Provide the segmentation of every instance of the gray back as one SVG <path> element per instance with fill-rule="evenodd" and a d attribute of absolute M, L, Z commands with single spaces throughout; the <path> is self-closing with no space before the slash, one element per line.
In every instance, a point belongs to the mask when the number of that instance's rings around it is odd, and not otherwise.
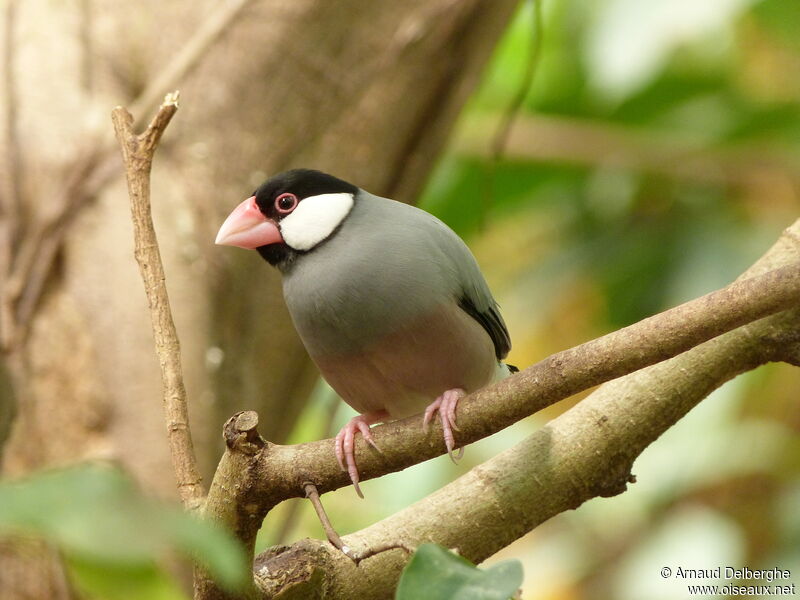
<path fill-rule="evenodd" d="M 508 349 L 498 349 L 498 338 L 508 337 L 492 296 L 473 256 L 462 240 L 447 226 L 429 213 L 408 205 L 360 191 L 351 212 L 334 234 L 314 249 L 298 257 L 283 279 L 285 298 L 296 327 L 311 355 L 325 355 L 356 352 L 417 316 L 434 310 L 447 302 L 470 305 L 480 323 L 480 315 L 485 315 L 502 330 L 494 333 L 488 329 L 499 355 L 507 353 Z"/>

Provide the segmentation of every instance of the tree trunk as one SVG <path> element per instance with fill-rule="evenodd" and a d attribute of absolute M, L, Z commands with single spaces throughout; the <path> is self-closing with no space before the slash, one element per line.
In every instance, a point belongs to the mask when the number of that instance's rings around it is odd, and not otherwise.
<path fill-rule="evenodd" d="M 222 29 L 221 37 L 197 52 L 196 68 L 188 69 L 158 94 L 180 88 L 182 105 L 156 156 L 153 178 L 154 216 L 182 349 L 195 444 L 207 481 L 221 452 L 220 426 L 233 412 L 246 408 L 259 411 L 263 436 L 280 443 L 289 434 L 317 374 L 297 338 L 280 294 L 277 274 L 255 254 L 213 247 L 214 234 L 226 213 L 270 173 L 303 165 L 329 171 L 373 192 L 412 202 L 419 192 L 461 108 L 516 4 L 513 0 L 411 0 L 399 4 L 361 0 L 274 0 L 250 3 Z M 91 457 L 110 457 L 120 462 L 149 490 L 175 497 L 160 400 L 160 383 L 144 295 L 133 257 L 129 211 L 118 159 L 93 162 L 88 158 L 111 139 L 110 109 L 117 104 L 130 105 L 159 73 L 172 64 L 190 39 L 223 10 L 214 2 L 59 3 L 9 0 L 4 38 L 7 89 L 0 110 L 7 118 L 1 175 L 14 184 L 3 187 L 6 208 L 18 197 L 19 210 L 0 213 L 13 228 L 11 255 L 17 259 L 26 238 L 39 250 L 62 228 L 65 233 L 24 337 L 5 354 L 4 373 L 0 372 L 0 436 L 9 431 L 2 454 L 4 474 L 13 475 Z M 0 581 L 15 579 L 14 589 L 41 589 L 41 578 L 53 580 L 48 598 L 68 597 L 52 566 L 5 573 L 0 547 Z M 65 189 L 74 206 L 53 227 L 36 227 Z M 146 120 L 152 107 L 143 102 L 134 117 Z M 40 257 L 30 271 L 48 263 Z"/>

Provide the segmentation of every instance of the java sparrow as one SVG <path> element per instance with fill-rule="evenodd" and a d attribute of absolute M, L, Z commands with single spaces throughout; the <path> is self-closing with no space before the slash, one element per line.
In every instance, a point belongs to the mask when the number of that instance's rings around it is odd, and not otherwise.
<path fill-rule="evenodd" d="M 315 170 L 295 169 L 271 177 L 234 209 L 221 226 L 215 243 L 257 250 L 266 261 L 280 270 L 286 304 L 301 340 L 326 381 L 359 414 L 336 435 L 335 452 L 341 468 L 347 471 L 360 497 L 359 476 L 354 455 L 354 436 L 358 430 L 375 449 L 369 426 L 377 422 L 407 417 L 425 411 L 424 426 L 439 412 L 448 453 L 453 458 L 456 405 L 463 396 L 517 370 L 501 362 L 512 347 L 507 328 L 476 261 L 464 242 L 443 222 L 421 209 L 377 196 L 333 176 Z"/>

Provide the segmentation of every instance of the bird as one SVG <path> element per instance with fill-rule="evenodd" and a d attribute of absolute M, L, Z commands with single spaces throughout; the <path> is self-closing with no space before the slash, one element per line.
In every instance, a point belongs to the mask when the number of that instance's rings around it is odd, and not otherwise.
<path fill-rule="evenodd" d="M 268 178 L 223 221 L 216 238 L 216 244 L 256 250 L 264 260 L 280 271 L 285 302 L 299 337 L 325 380 L 345 402 L 359 413 L 344 426 L 335 438 L 334 450 L 340 468 L 348 473 L 357 494 L 363 498 L 353 445 L 357 432 L 379 452 L 369 426 L 425 412 L 422 425 L 426 428 L 439 413 L 447 452 L 454 461 L 463 454 L 463 446 L 455 456 L 456 409 L 460 398 L 518 370 L 503 362 L 511 348 L 510 335 L 476 260 L 464 241 L 442 221 L 420 208 L 375 195 L 330 174 L 311 169 L 291 169 Z"/>

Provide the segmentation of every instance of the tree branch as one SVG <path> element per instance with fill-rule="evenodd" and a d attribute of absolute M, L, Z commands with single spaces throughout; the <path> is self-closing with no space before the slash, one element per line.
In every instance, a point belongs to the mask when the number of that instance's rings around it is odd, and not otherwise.
<path fill-rule="evenodd" d="M 150 174 L 153 156 L 163 133 L 177 109 L 178 92 L 166 95 L 163 103 L 144 133 L 137 136 L 133 130 L 133 117 L 124 107 L 118 107 L 111 111 L 115 132 L 121 148 L 131 204 L 135 246 L 134 252 L 144 284 L 150 310 L 157 355 L 161 366 L 164 408 L 171 454 L 179 492 L 184 505 L 191 510 L 199 508 L 204 495 L 189 428 L 188 409 L 180 359 L 180 348 L 170 308 L 162 262 L 152 221 L 150 206 Z"/>
<path fill-rule="evenodd" d="M 243 411 L 232 416 L 223 426 L 223 435 L 226 445 L 226 450 L 213 478 L 207 499 L 202 509 L 204 518 L 211 517 L 222 523 L 242 542 L 249 557 L 253 556 L 257 532 L 267 513 L 265 506 L 252 493 L 255 479 L 258 475 L 254 468 L 254 458 L 260 454 L 266 443 L 257 432 L 258 416 L 254 411 Z M 194 600 L 214 600 L 227 598 L 226 593 L 202 570 L 196 568 L 194 578 Z M 242 502 L 229 502 L 228 491 L 245 490 L 245 494 L 236 496 Z"/>
<path fill-rule="evenodd" d="M 286 510 L 281 523 L 273 539 L 274 539 L 276 544 L 281 544 L 287 541 L 301 514 L 301 508 L 305 505 L 298 500 L 290 503 Z M 328 405 L 324 421 L 321 423 L 319 439 L 324 439 L 332 437 L 336 434 L 337 430 L 335 426 L 336 422 L 336 416 L 341 402 L 339 398 L 332 389 L 328 391 L 326 400 Z"/>
<path fill-rule="evenodd" d="M 800 261 L 732 284 L 727 287 L 597 339 L 553 355 L 505 380 L 469 395 L 459 403 L 457 443 L 468 444 L 488 436 L 557 401 L 615 378 L 670 358 L 721 334 L 758 319 L 795 306 L 800 302 Z M 349 485 L 347 474 L 341 471 L 334 457 L 332 439 L 292 446 L 267 445 L 260 457 L 260 487 L 269 500 L 303 496 L 303 482 L 311 481 L 323 492 Z M 401 469 L 445 453 L 440 424 L 426 434 L 421 427 L 421 417 L 417 416 L 376 427 L 372 432 L 383 453 L 374 452 L 359 436 L 356 446 L 360 472 L 364 480 Z"/>
<path fill-rule="evenodd" d="M 789 240 L 793 242 L 800 228 L 800 221 L 796 222 L 754 270 L 727 287 L 590 342 L 552 356 L 510 378 L 468 396 L 459 406 L 459 443 L 466 444 L 489 435 L 538 410 L 578 392 L 677 355 L 731 330 L 742 328 L 708 347 L 728 350 L 734 346 L 752 350 L 739 336 L 755 327 L 766 327 L 787 317 L 794 325 L 795 313 L 780 313 L 796 307 L 800 298 L 800 253 L 794 244 L 772 264 L 769 258 Z M 223 456 L 217 475 L 227 473 L 220 484 L 213 481 L 205 514 L 233 526 L 251 548 L 263 516 L 281 500 L 302 495 L 304 482 L 312 481 L 320 491 L 329 491 L 350 483 L 335 461 L 331 439 L 294 446 L 281 446 L 265 443 L 246 458 L 229 448 Z M 360 471 L 365 479 L 401 469 L 445 452 L 440 429 L 427 435 L 421 428 L 419 416 L 376 427 L 373 434 L 384 453 L 373 452 L 359 437 L 357 444 Z M 723 358 L 719 376 L 710 378 L 702 362 L 691 363 L 699 375 L 718 385 L 738 373 L 778 357 L 775 344 L 756 344 L 757 356 L 743 354 L 739 362 Z M 602 471 L 605 483 L 597 481 L 584 490 L 594 495 L 609 495 L 623 490 L 630 471 L 618 468 L 612 473 Z M 675 413 L 673 421 L 662 420 L 648 430 L 647 444 L 683 415 L 685 411 Z M 244 528 L 240 513 L 230 522 L 231 506 L 246 506 L 250 512 Z M 412 535 L 399 540 L 409 546 L 421 540 Z M 665 389 L 679 389 L 664 381 Z M 681 398 L 690 392 L 680 387 Z M 325 560 L 316 551 L 314 560 Z M 762 318 L 778 313 L 772 320 Z M 478 480 L 486 477 L 475 471 Z M 231 477 L 240 485 L 230 485 Z M 216 513 L 215 506 L 226 508 Z M 234 476 L 245 471 L 246 477 Z M 698 402 L 705 394 L 694 397 Z"/>
<path fill-rule="evenodd" d="M 467 559 L 479 563 L 550 518 L 595 497 L 607 497 L 624 492 L 632 479 L 630 468 L 639 453 L 718 386 L 738 374 L 769 360 L 767 351 L 758 347 L 758 337 L 773 328 L 798 328 L 800 315 L 797 310 L 776 315 L 720 336 L 677 357 L 609 383 L 516 446 L 487 461 L 425 499 L 361 531 L 342 538 L 355 552 L 390 539 L 410 545 L 429 540 L 456 549 Z M 407 558 L 400 552 L 383 553 L 353 569 L 348 560 L 321 540 L 304 540 L 294 545 L 266 552 L 255 560 L 256 579 L 265 599 L 302 585 L 326 588 L 326 598 L 362 598 L 366 600 L 390 597 Z M 277 565 L 292 565 L 292 573 L 302 573 L 313 565 L 315 581 L 301 576 L 288 583 L 277 570 Z M 640 477 L 658 476 L 644 472 Z"/>
<path fill-rule="evenodd" d="M 430 540 L 457 549 L 468 559 L 479 562 L 558 513 L 575 508 L 592 497 L 619 495 L 633 480 L 631 464 L 642 451 L 712 391 L 736 375 L 780 357 L 787 343 L 797 350 L 800 326 L 800 309 L 796 307 L 753 322 L 703 343 L 676 357 L 608 383 L 523 442 L 480 465 L 452 483 L 410 507 L 342 540 L 356 552 L 391 539 L 407 546 Z M 349 560 L 320 540 L 304 540 L 292 546 L 268 550 L 255 560 L 255 577 L 264 599 L 301 590 L 309 597 L 324 586 L 327 598 L 389 598 L 406 559 L 400 552 L 382 553 L 365 562 L 356 571 Z M 759 274 L 798 262 L 800 220 L 744 275 L 757 281 Z"/>
<path fill-rule="evenodd" d="M 307 482 L 304 486 L 306 498 L 310 501 L 325 532 L 327 540 L 335 547 L 347 555 L 350 549 L 344 545 L 338 533 L 333 526 L 320 500 L 319 492 L 314 484 Z"/>

